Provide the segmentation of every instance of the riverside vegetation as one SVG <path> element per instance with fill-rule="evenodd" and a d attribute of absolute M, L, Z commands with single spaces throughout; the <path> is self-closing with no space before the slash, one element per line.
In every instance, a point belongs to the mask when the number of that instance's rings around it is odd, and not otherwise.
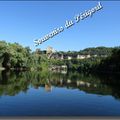
<path fill-rule="evenodd" d="M 0 103 L 1 108 L 0 111 L 0 116 L 99 116 L 120 116 L 120 61 L 120 47 L 105 47 L 87 48 L 83 50 L 77 51 L 70 51 L 66 52 L 62 51 L 56 51 L 51 47 L 49 47 L 45 50 L 37 49 L 33 51 L 28 47 L 24 47 L 17 43 L 8 43 L 4 41 L 0 41 Z"/>
<path fill-rule="evenodd" d="M 64 52 L 62 51 L 56 52 L 53 54 L 50 55 L 56 56 L 54 57 L 48 57 L 50 54 L 51 53 L 47 53 L 45 50 L 43 51 L 39 49 L 34 50 L 36 51 L 30 51 L 32 50 L 28 47 L 24 47 L 17 43 L 8 43 L 4 41 L 0 41 L 0 69 L 5 69 L 10 70 L 8 69 L 19 70 L 42 70 L 46 71 L 48 70 L 54 66 L 67 66 L 64 68 L 70 71 L 86 72 L 89 73 L 100 72 L 107 73 L 105 72 L 112 73 L 120 73 L 120 61 L 119 63 L 120 57 L 120 47 L 101 47 L 91 48 L 87 48 L 83 50 L 77 51 L 72 51 Z M 79 55 L 90 55 L 90 57 L 89 58 L 81 59 L 77 59 L 76 56 Z M 71 59 L 67 59 L 66 55 L 67 57 L 71 56 L 73 58 Z M 60 58 L 61 54 L 63 56 L 64 56 L 61 60 Z"/>

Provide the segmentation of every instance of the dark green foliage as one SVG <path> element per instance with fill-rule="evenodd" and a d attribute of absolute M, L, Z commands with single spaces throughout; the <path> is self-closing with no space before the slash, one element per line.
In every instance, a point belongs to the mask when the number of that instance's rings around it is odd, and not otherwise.
<path fill-rule="evenodd" d="M 100 46 L 102 47 L 95 47 L 87 48 L 83 50 L 77 51 L 72 51 L 64 52 L 62 51 L 58 53 L 61 53 L 66 56 L 71 56 L 75 57 L 79 54 L 80 55 L 88 55 L 92 56 L 97 55 L 99 57 L 106 56 L 110 56 L 112 52 L 112 50 L 115 48 L 109 47 L 104 47 Z"/>
<path fill-rule="evenodd" d="M 120 48 L 118 47 L 117 47 L 113 49 L 112 54 L 111 56 L 101 61 L 101 62 L 98 66 L 98 70 L 102 72 L 113 72 L 111 73 L 116 72 L 120 73 Z"/>
<path fill-rule="evenodd" d="M 2 67 L 5 67 L 6 69 L 10 68 L 14 68 L 27 67 L 27 64 L 29 59 L 31 55 L 29 47 L 23 48 L 25 47 L 23 47 L 17 43 L 12 43 L 14 44 L 8 43 L 7 43 L 4 41 L 0 41 L 0 57 L 1 55 L 0 60 L 1 64 L 2 62 Z"/>
<path fill-rule="evenodd" d="M 111 53 L 114 48 L 111 47 L 107 48 L 109 47 L 104 47 L 100 46 L 102 47 L 91 48 L 87 48 L 78 52 L 81 54 L 85 55 L 89 54 L 90 55 L 96 55 L 100 56 L 107 55 L 107 56 L 111 55 Z"/>

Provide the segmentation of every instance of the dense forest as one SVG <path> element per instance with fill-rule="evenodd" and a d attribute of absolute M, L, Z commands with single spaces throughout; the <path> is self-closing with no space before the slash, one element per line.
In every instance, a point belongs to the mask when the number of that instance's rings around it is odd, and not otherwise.
<path fill-rule="evenodd" d="M 95 47 L 87 48 L 83 50 L 77 51 L 69 51 L 67 52 L 61 51 L 57 53 L 62 53 L 66 55 L 68 55 L 72 56 L 70 55 L 74 56 L 79 55 L 77 54 L 84 55 L 89 55 L 93 56 L 96 55 L 100 57 L 104 56 L 102 55 L 106 56 L 110 56 L 112 51 L 113 51 L 114 48 L 112 47 L 106 47 L 100 46 L 102 47 Z"/>
<path fill-rule="evenodd" d="M 53 66 L 63 66 L 61 65 L 67 66 L 67 70 L 83 72 L 114 72 L 119 73 L 120 71 L 120 61 L 119 63 L 120 57 L 120 47 L 101 47 L 91 48 L 87 48 L 83 50 L 77 51 L 67 51 L 69 52 L 59 51 L 55 52 L 53 55 L 58 56 L 58 60 L 57 58 L 52 58 L 48 59 L 48 55 L 50 55 L 44 50 L 37 49 L 34 51 L 33 51 L 28 47 L 24 47 L 17 43 L 8 43 L 4 41 L 0 41 L 0 69 L 4 68 L 4 69 L 23 70 L 47 70 Z M 77 59 L 76 56 L 78 55 L 90 55 L 90 57 L 85 59 Z M 60 54 L 64 56 L 64 59 L 59 59 Z M 66 55 L 67 56 L 72 56 L 72 59 L 67 59 Z"/>
<path fill-rule="evenodd" d="M 68 69 L 75 71 L 73 70 L 75 70 L 83 72 L 99 72 L 110 73 L 108 72 L 120 73 L 120 47 L 117 47 L 113 48 L 104 48 L 103 54 L 102 52 L 103 48 L 102 48 L 101 52 L 99 48 L 99 50 L 98 49 L 97 47 L 96 50 L 97 51 L 99 51 L 98 53 L 96 52 L 96 54 L 99 54 L 99 56 L 95 57 L 91 57 L 87 59 L 79 60 L 75 59 L 69 60 L 67 60 L 66 64 L 68 65 Z M 91 51 L 90 52 L 92 55 L 92 49 L 94 48 L 89 48 L 89 50 L 87 48 L 87 51 Z M 106 57 L 101 57 L 102 54 L 106 55 L 108 56 Z M 83 50 L 86 54 L 86 49 L 84 50 Z M 95 52 L 95 47 L 93 52 L 93 53 Z"/>
<path fill-rule="evenodd" d="M 37 68 L 37 67 L 42 65 L 43 66 L 45 65 L 40 63 L 43 61 L 46 65 L 47 63 L 47 61 L 46 56 L 42 55 L 43 56 L 40 56 L 39 51 L 35 50 L 37 51 L 34 52 L 33 53 L 29 47 L 24 47 L 17 43 L 7 43 L 4 41 L 0 41 L 0 66 L 6 69 L 17 69 L 15 70 L 24 69 L 26 70 L 27 69 L 33 68 L 31 67 Z"/>

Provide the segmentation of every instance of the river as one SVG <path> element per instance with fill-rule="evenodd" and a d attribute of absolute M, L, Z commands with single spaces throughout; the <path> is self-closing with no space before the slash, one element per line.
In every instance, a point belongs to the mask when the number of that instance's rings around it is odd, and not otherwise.
<path fill-rule="evenodd" d="M 56 73 L 41 71 L 35 71 L 29 72 L 31 71 L 22 72 L 4 71 L 0 71 L 0 116 L 120 116 L 120 77 L 116 75 L 115 76 L 111 75 L 98 75 L 84 74 L 76 72 L 60 73 Z"/>

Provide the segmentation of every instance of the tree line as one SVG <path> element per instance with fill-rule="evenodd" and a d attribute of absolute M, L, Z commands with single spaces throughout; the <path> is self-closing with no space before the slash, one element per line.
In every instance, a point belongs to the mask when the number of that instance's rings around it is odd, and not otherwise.
<path fill-rule="evenodd" d="M 69 52 L 59 51 L 54 54 L 62 55 L 60 54 L 62 54 L 65 56 L 75 56 L 79 54 L 80 55 L 89 55 L 92 57 L 85 59 L 76 59 L 73 57 L 74 58 L 70 60 L 66 59 L 48 59 L 46 52 L 39 49 L 37 49 L 34 51 L 33 51 L 28 47 L 24 47 L 18 43 L 8 43 L 5 41 L 0 41 L 0 67 L 2 67 L 6 69 L 10 69 L 19 70 L 19 69 L 26 70 L 33 69 L 33 70 L 37 69 L 42 70 L 48 70 L 50 67 L 55 65 L 56 66 L 66 65 L 68 70 L 74 71 L 85 72 L 94 72 L 98 71 L 105 72 L 120 72 L 120 61 L 119 63 L 120 57 L 120 47 L 101 47 L 91 48 L 87 48 L 83 50 L 77 51 L 67 51 Z M 102 56 L 106 56 L 107 57 L 102 57 Z M 93 56 L 97 55 L 96 56 L 96 57 Z"/>
<path fill-rule="evenodd" d="M 96 57 L 91 57 L 87 59 L 84 59 L 80 60 L 76 59 L 66 60 L 66 64 L 67 64 L 69 70 L 76 71 L 74 70 L 81 72 L 94 73 L 94 72 L 111 73 L 111 72 L 114 73 L 120 73 L 120 47 L 116 47 L 112 48 L 104 48 L 104 50 L 102 53 L 103 47 L 101 51 L 99 48 L 99 53 L 97 47 L 95 52 L 95 47 L 93 51 L 90 48 L 88 49 L 83 50 L 83 54 L 84 52 L 87 53 L 86 50 L 92 53 L 93 52 L 93 53 L 96 52 L 95 55 L 97 52 L 98 56 Z M 101 54 L 102 56 L 104 52 L 104 55 L 107 55 L 107 57 L 101 57 Z"/>
<path fill-rule="evenodd" d="M 39 67 L 39 66 L 43 66 L 45 68 L 46 65 L 47 67 L 46 63 L 47 65 L 47 59 L 45 55 L 40 56 L 42 55 L 40 55 L 39 50 L 37 50 L 32 52 L 30 48 L 28 47 L 24 47 L 18 43 L 8 43 L 4 41 L 0 41 L 0 67 L 2 67 L 6 69 L 11 69 L 18 70 L 23 69 L 21 70 L 26 70 Z"/>

